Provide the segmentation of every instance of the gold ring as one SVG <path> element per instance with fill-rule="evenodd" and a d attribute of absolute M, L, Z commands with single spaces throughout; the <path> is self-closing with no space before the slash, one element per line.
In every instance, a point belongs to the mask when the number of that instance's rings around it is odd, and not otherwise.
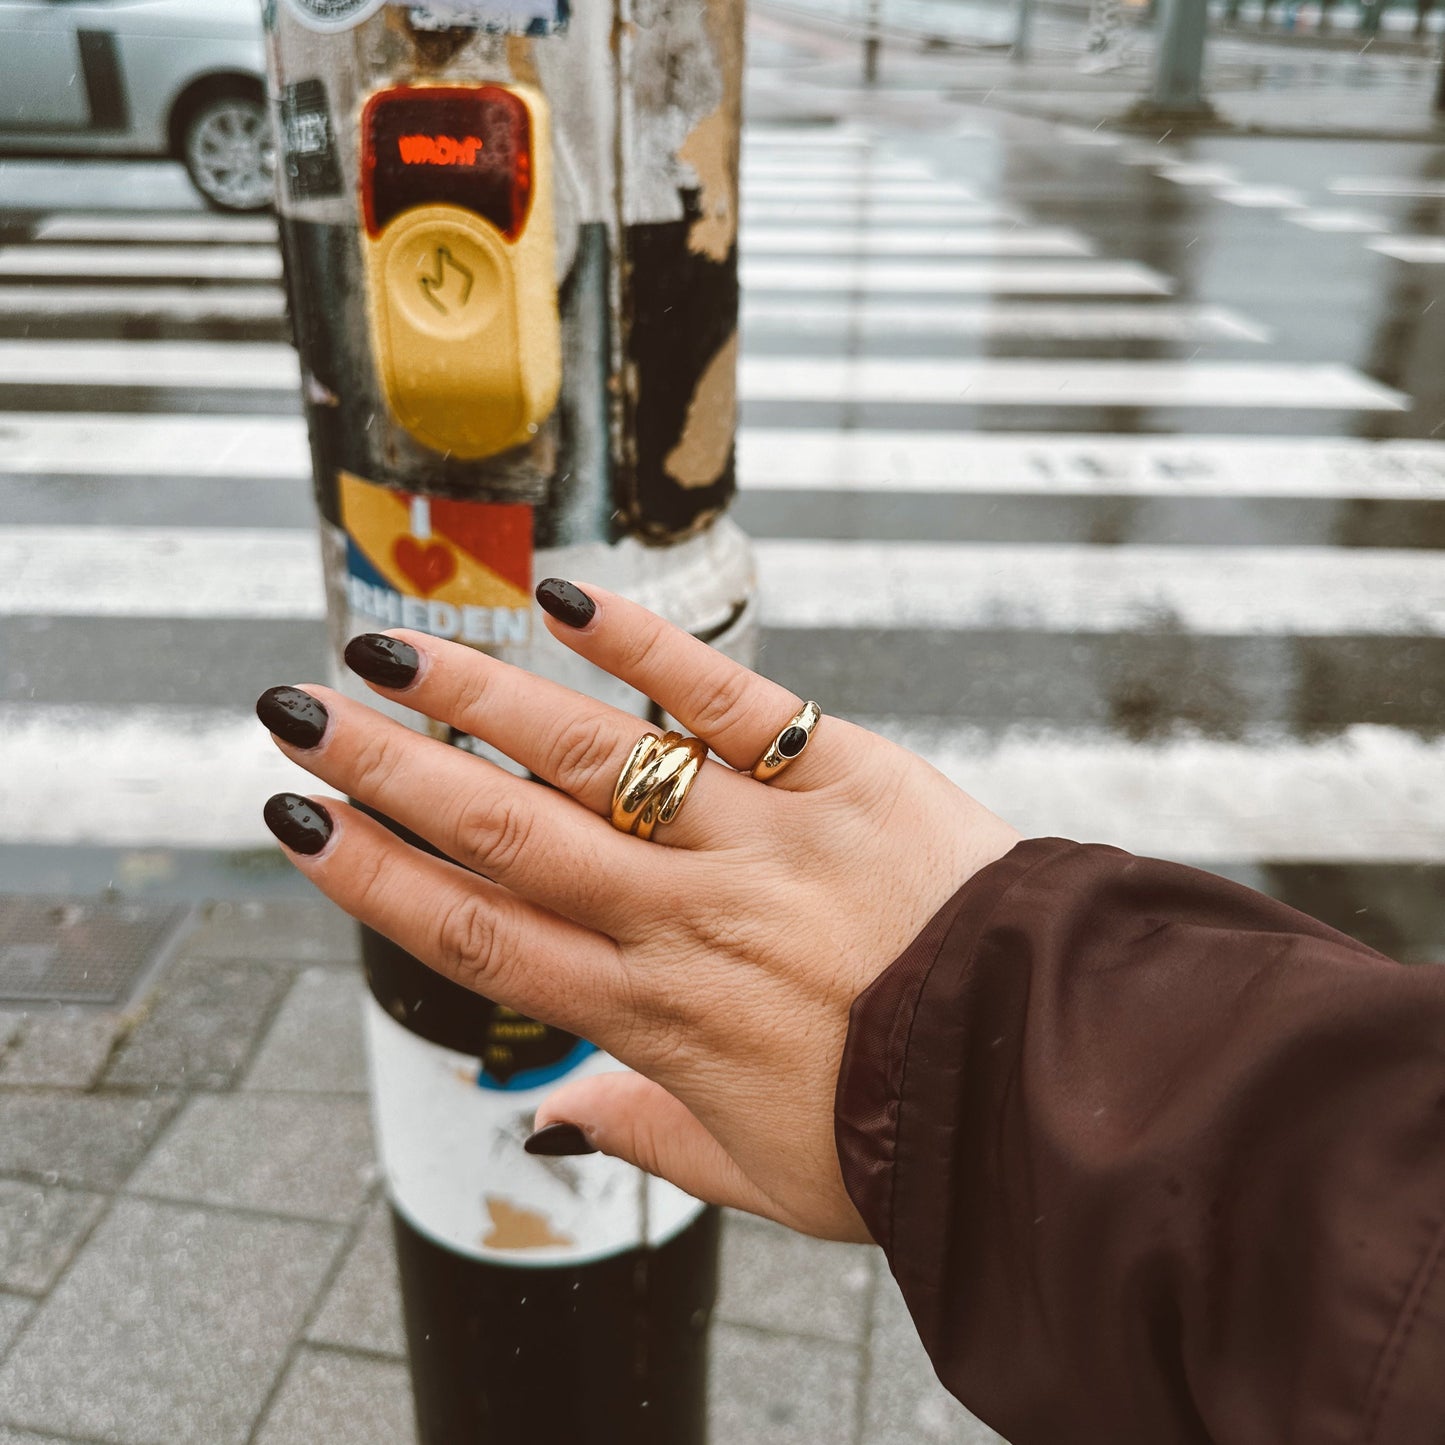
<path fill-rule="evenodd" d="M 816 702 L 808 701 L 785 726 L 749 771 L 751 778 L 766 782 L 775 777 L 803 752 L 822 716 L 821 710 Z"/>
<path fill-rule="evenodd" d="M 635 745 L 619 776 L 613 795 L 611 822 L 620 830 L 649 840 L 657 824 L 671 822 L 677 815 L 707 756 L 707 746 L 699 739 L 671 731 L 660 736 L 647 732 Z"/>

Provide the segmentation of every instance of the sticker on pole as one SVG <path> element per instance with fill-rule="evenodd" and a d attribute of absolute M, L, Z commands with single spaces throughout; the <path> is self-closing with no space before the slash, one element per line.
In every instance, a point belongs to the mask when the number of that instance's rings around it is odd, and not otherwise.
<path fill-rule="evenodd" d="M 283 86 L 280 102 L 283 166 L 290 200 L 299 201 L 339 195 L 343 188 L 326 93 L 321 79 L 312 78 Z"/>
<path fill-rule="evenodd" d="M 357 25 L 381 9 L 387 0 L 287 0 L 289 7 L 301 22 L 310 28 L 320 30 L 341 30 Z"/>
<path fill-rule="evenodd" d="M 409 19 L 414 28 L 422 30 L 465 28 L 492 33 L 537 36 L 557 34 L 566 30 L 570 15 L 569 0 L 427 0 L 427 3 L 408 3 Z"/>
<path fill-rule="evenodd" d="M 532 508 L 527 504 L 466 502 L 387 489 L 342 472 L 339 476 L 341 516 L 347 546 L 347 598 L 352 614 L 380 627 L 404 627 L 480 647 L 523 646 L 529 641 L 532 615 Z"/>

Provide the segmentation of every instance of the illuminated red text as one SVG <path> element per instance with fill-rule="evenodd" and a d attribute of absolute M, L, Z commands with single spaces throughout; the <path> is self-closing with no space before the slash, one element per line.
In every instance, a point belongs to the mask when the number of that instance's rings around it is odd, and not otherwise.
<path fill-rule="evenodd" d="M 483 148 L 482 138 L 471 136 L 459 138 L 445 135 L 414 134 L 398 137 L 398 147 L 402 162 L 408 164 L 470 166 L 475 164 L 477 155 Z"/>

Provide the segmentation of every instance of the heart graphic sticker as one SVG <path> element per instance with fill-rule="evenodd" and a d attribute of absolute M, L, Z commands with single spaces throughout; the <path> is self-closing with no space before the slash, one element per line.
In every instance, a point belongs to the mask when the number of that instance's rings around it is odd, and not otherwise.
<path fill-rule="evenodd" d="M 422 544 L 411 537 L 402 537 L 394 544 L 393 557 L 397 567 L 416 587 L 423 596 L 428 595 L 444 585 L 456 575 L 457 563 L 450 549 L 441 543 Z"/>

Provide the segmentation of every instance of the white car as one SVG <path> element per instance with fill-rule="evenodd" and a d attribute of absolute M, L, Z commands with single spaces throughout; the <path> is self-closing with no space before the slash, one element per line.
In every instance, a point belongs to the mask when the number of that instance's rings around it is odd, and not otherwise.
<path fill-rule="evenodd" d="M 265 62 L 259 0 L 0 0 L 0 150 L 13 154 L 172 156 L 183 161 L 196 187 L 211 205 L 238 212 L 265 208 L 273 197 L 274 153 L 265 101 Z"/>

